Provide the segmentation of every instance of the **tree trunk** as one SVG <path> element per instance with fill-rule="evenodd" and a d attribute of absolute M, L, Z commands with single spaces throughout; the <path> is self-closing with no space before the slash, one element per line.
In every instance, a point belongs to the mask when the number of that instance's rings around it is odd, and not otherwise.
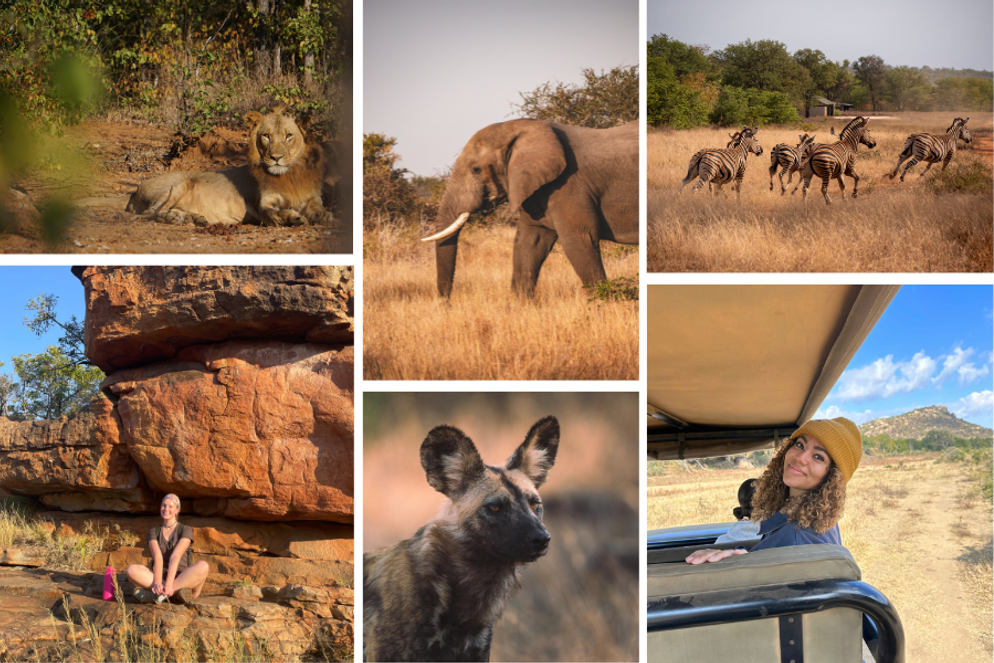
<path fill-rule="evenodd" d="M 270 54 L 269 50 L 271 39 L 268 26 L 268 22 L 273 6 L 273 0 L 254 0 L 255 8 L 259 14 L 259 23 L 255 31 L 254 42 L 255 75 L 258 80 L 264 80 L 269 72 L 270 60 Z M 249 7 L 252 8 L 253 0 L 249 0 Z"/>
<path fill-rule="evenodd" d="M 308 50 L 303 54 L 304 77 L 305 85 L 310 86 L 313 81 L 313 73 L 315 58 L 313 51 Z M 311 0 L 304 0 L 303 7 L 305 14 L 310 14 L 311 10 Z"/>

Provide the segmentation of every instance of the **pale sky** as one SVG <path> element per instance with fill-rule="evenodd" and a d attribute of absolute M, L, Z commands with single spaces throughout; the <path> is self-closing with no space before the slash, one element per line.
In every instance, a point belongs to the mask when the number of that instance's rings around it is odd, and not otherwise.
<path fill-rule="evenodd" d="M 512 103 L 521 103 L 520 92 L 530 92 L 545 82 L 581 83 L 583 68 L 608 71 L 614 67 L 638 65 L 645 37 L 639 33 L 639 6 L 637 0 L 506 0 L 486 3 L 455 0 L 365 0 L 363 4 L 363 133 L 381 133 L 399 139 L 394 150 L 403 157 L 399 165 L 419 175 L 432 175 L 452 165 L 465 143 L 477 131 L 490 124 L 512 119 Z"/>
<path fill-rule="evenodd" d="M 862 56 L 879 55 L 888 65 L 921 67 L 994 70 L 994 4 L 989 0 L 947 0 L 943 2 L 929 2 L 925 0 L 838 0 L 833 2 L 796 5 L 777 0 L 710 0 L 704 4 L 666 0 L 647 0 L 647 35 L 664 34 L 687 44 L 708 46 L 713 50 L 721 50 L 730 44 L 767 39 L 783 42 L 791 54 L 803 48 L 821 50 L 831 61 L 855 60 Z"/>

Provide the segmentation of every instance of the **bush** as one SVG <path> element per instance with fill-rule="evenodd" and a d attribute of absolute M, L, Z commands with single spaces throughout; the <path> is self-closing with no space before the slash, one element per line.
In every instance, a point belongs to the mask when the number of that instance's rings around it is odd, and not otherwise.
<path fill-rule="evenodd" d="M 753 89 L 743 89 L 732 86 L 724 86 L 717 102 L 710 115 L 711 122 L 723 126 L 782 124 L 798 121 L 798 115 L 786 94 L 778 92 L 769 92 Z"/>
<path fill-rule="evenodd" d="M 639 116 L 639 84 L 638 65 L 627 67 L 617 67 L 606 73 L 597 74 L 591 69 L 582 69 L 585 85 L 569 85 L 548 82 L 529 93 L 521 93 L 522 104 L 511 104 L 522 117 L 593 128 L 608 128 L 636 120 Z"/>
<path fill-rule="evenodd" d="M 679 82 L 671 65 L 659 57 L 649 58 L 647 90 L 647 122 L 652 125 L 668 125 L 678 129 L 685 129 L 707 125 L 710 110 L 701 90 L 691 88 Z"/>
<path fill-rule="evenodd" d="M 933 177 L 931 173 L 925 177 L 925 186 L 937 195 L 956 193 L 983 194 L 989 196 L 994 192 L 994 184 L 992 184 L 992 173 L 980 162 L 972 162 L 963 164 L 952 163 L 945 171 L 941 171 Z M 932 169 L 933 171 L 941 168 L 941 164 L 935 164 Z M 926 164 L 919 164 L 914 168 L 919 169 L 924 168 Z M 914 170 L 908 176 L 914 175 Z"/>
<path fill-rule="evenodd" d="M 961 448 L 955 447 L 946 448 L 935 461 L 940 463 L 963 462 L 967 460 L 967 452 Z"/>

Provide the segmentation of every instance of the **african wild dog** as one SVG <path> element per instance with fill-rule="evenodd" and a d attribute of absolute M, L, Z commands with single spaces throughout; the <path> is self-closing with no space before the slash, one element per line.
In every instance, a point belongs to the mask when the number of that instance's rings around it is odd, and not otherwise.
<path fill-rule="evenodd" d="M 364 555 L 363 651 L 367 661 L 489 661 L 493 626 L 519 583 L 518 570 L 522 564 L 535 561 L 547 552 L 551 536 L 542 524 L 543 508 L 537 490 L 544 482 L 556 458 L 560 432 L 557 418 L 547 416 L 536 423 L 503 467 L 485 466 L 473 442 L 461 431 L 448 425 L 431 429 L 421 447 L 421 460 L 429 484 L 447 497 L 438 515 L 405 541 Z"/>

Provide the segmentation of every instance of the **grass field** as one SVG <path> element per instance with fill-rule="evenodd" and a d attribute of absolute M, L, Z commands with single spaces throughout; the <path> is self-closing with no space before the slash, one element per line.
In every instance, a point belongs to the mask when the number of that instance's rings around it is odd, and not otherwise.
<path fill-rule="evenodd" d="M 895 605 L 901 617 L 906 637 L 906 660 L 921 663 L 938 663 L 953 660 L 963 663 L 990 663 L 992 651 L 992 509 L 991 499 L 983 497 L 981 485 L 990 472 L 990 460 L 980 464 L 937 462 L 936 454 L 901 458 L 865 458 L 848 486 L 846 512 L 840 523 L 842 540 L 862 570 L 863 580 L 881 590 Z M 648 479 L 647 517 L 649 530 L 691 524 L 731 521 L 738 487 L 743 480 L 760 475 L 761 469 L 678 472 Z"/>
<path fill-rule="evenodd" d="M 829 127 L 839 132 L 847 120 L 819 119 L 797 127 L 770 126 L 761 128 L 756 135 L 764 151 L 761 156 L 750 155 L 739 201 L 728 185 L 716 199 L 704 190 L 691 194 L 692 182 L 678 195 L 691 155 L 705 147 L 726 147 L 729 131 L 706 128 L 683 131 L 650 131 L 648 138 L 648 191 L 647 260 L 649 272 L 974 272 L 994 269 L 994 214 L 991 147 L 994 122 L 989 115 L 974 114 L 969 123 L 973 144 L 959 143 L 955 157 L 944 175 L 938 174 L 942 164 L 934 165 L 924 179 L 919 177 L 926 165 L 917 164 L 903 183 L 886 177 L 894 168 L 907 136 L 913 132 L 943 133 L 954 117 L 970 113 L 895 113 L 896 119 L 871 120 L 869 127 L 877 145 L 872 151 L 861 145 L 856 168 L 861 177 L 858 200 L 852 201 L 853 180 L 845 177 L 847 200 L 842 201 L 836 181 L 829 181 L 830 206 L 823 201 L 820 179 L 812 179 L 806 207 L 800 190 L 791 195 L 800 175 L 795 173 L 786 195 L 781 197 L 779 181 L 774 174 L 774 190 L 770 191 L 770 154 L 777 143 L 797 144 L 799 133 L 814 133 L 818 142 L 833 142 Z"/>
<path fill-rule="evenodd" d="M 511 292 L 513 227 L 465 228 L 461 236 L 452 299 L 442 301 L 436 292 L 434 244 L 418 241 L 429 234 L 427 229 L 389 225 L 364 232 L 363 355 L 365 379 L 387 380 L 629 380 L 638 378 L 638 301 L 588 301 L 589 297 L 559 246 L 552 252 L 542 269 L 535 297 L 529 301 Z M 601 249 L 608 278 L 638 276 L 638 249 L 604 242 Z"/>

